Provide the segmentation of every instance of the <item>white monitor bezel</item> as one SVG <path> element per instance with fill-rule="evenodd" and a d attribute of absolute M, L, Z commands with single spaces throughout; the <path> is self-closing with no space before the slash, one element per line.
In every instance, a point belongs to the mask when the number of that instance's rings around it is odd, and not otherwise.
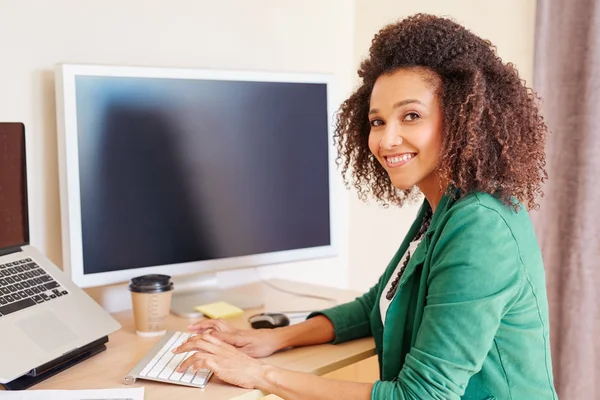
<path fill-rule="evenodd" d="M 220 271 L 336 256 L 338 252 L 339 242 L 339 210 L 334 204 L 339 204 L 340 196 L 336 183 L 339 179 L 335 175 L 336 168 L 333 138 L 333 76 L 329 74 L 243 71 L 145 67 L 71 64 L 61 64 L 56 67 L 56 92 L 60 194 L 63 253 L 63 269 L 77 285 L 83 288 L 113 284 L 127 281 L 133 277 L 146 274 L 166 274 L 171 276 Z M 82 243 L 77 120 L 75 78 L 79 76 L 93 76 L 195 79 L 277 82 L 320 83 L 326 84 L 327 89 L 329 161 L 330 245 L 318 247 L 259 254 L 246 256 L 147 267 L 91 274 L 84 274 Z"/>

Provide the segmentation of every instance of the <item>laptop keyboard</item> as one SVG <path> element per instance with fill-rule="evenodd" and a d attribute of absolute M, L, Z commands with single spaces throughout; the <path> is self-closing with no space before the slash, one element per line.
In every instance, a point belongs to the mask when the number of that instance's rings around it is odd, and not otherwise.
<path fill-rule="evenodd" d="M 61 297 L 69 293 L 63 288 L 37 264 L 31 258 L 27 258 L 17 261 L 0 264 L 0 317 Z"/>

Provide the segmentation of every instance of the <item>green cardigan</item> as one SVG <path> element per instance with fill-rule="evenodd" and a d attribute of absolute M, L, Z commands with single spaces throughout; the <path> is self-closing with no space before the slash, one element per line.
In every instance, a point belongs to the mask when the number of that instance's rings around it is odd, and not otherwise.
<path fill-rule="evenodd" d="M 367 293 L 353 301 L 312 315 L 326 315 L 335 327 L 335 343 L 370 336 L 374 337 L 380 365 L 380 380 L 374 383 L 371 399 L 391 400 L 416 399 L 528 400 L 557 399 L 553 381 L 550 351 L 548 311 L 543 264 L 539 248 L 528 213 L 523 207 L 517 213 L 488 194 L 474 193 L 457 201 L 448 196 L 443 197 L 434 214 L 428 231 L 412 256 L 400 281 L 397 292 L 388 310 L 384 328 L 378 304 L 383 290 L 418 229 L 429 204 L 425 201 L 406 237 L 377 284 Z"/>

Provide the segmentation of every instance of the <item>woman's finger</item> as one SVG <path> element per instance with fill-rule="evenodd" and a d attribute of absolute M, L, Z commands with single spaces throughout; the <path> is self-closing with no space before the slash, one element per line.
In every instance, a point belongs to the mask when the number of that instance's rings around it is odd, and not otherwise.
<path fill-rule="evenodd" d="M 213 353 L 215 352 L 217 347 L 223 344 L 221 340 L 212 336 L 208 333 L 203 333 L 187 340 L 179 346 L 171 351 L 176 354 L 192 351 L 203 351 Z"/>
<path fill-rule="evenodd" d="M 201 340 L 212 344 L 216 346 L 221 346 L 223 343 L 223 341 L 213 335 L 212 331 L 211 333 L 203 334 L 201 336 Z"/>
<path fill-rule="evenodd" d="M 191 325 L 187 328 L 191 331 L 197 333 L 202 333 L 208 329 L 211 329 L 221 331 L 231 331 L 231 328 L 223 320 L 219 319 L 209 319 Z"/>
<path fill-rule="evenodd" d="M 220 331 L 213 331 L 210 335 L 230 345 L 237 347 L 241 347 L 247 344 L 248 340 L 241 336 L 237 333 L 226 332 Z"/>
<path fill-rule="evenodd" d="M 200 340 L 201 340 L 204 335 L 208 335 L 218 331 L 212 330 L 208 331 L 208 330 L 204 332 L 204 333 L 196 335 L 193 335 L 184 341 L 182 342 L 180 346 L 184 345 L 188 343 L 195 343 L 195 341 Z"/>
<path fill-rule="evenodd" d="M 196 371 L 202 369 L 209 369 L 208 366 L 209 364 L 214 367 L 215 365 L 213 361 L 214 360 L 214 356 L 210 354 L 198 352 L 189 357 L 181 363 L 179 367 L 177 368 L 177 372 L 181 373 L 191 369 L 191 371 Z"/>
<path fill-rule="evenodd" d="M 177 372 L 184 372 L 195 363 L 198 359 L 197 354 L 199 353 L 194 353 L 182 362 L 177 369 Z"/>
<path fill-rule="evenodd" d="M 210 370 L 214 372 L 216 365 L 215 361 L 214 360 L 214 356 L 207 354 L 203 354 L 201 357 L 197 358 L 192 366 L 192 369 L 196 371 L 202 369 L 206 369 Z"/>

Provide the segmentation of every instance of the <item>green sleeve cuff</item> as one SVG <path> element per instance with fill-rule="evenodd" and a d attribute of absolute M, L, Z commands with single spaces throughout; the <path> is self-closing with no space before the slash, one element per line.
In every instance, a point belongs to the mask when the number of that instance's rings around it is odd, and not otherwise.
<path fill-rule="evenodd" d="M 331 321 L 334 327 L 335 337 L 331 343 L 336 344 L 364 337 L 371 336 L 371 329 L 369 319 L 369 313 L 364 312 L 364 309 L 359 300 L 337 306 L 332 308 L 309 314 L 308 319 L 319 315 L 323 315 Z"/>

